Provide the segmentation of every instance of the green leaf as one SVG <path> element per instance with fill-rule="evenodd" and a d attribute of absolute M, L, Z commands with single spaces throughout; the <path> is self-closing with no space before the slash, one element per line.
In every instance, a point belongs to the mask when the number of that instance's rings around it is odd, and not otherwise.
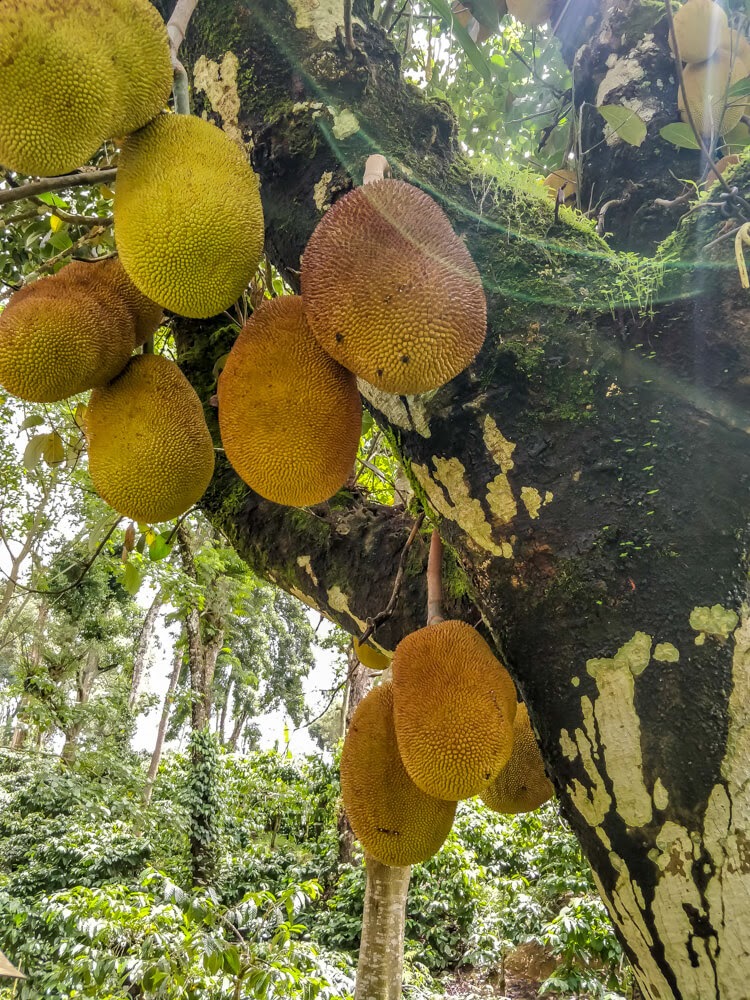
<path fill-rule="evenodd" d="M 239 952 L 236 946 L 230 946 L 224 950 L 223 955 L 225 969 L 229 972 L 235 975 L 239 975 L 241 968 L 241 962 Z"/>
<path fill-rule="evenodd" d="M 40 463 L 47 443 L 48 435 L 44 433 L 35 435 L 29 440 L 25 448 L 23 458 L 23 465 L 29 471 L 33 471 Z"/>
<path fill-rule="evenodd" d="M 727 91 L 727 100 L 729 101 L 733 98 L 737 98 L 750 96 L 750 77 L 746 77 L 734 83 Z"/>
<path fill-rule="evenodd" d="M 158 561 L 163 559 L 169 555 L 173 547 L 167 544 L 166 540 L 160 533 L 149 546 L 149 558 L 153 561 Z"/>
<path fill-rule="evenodd" d="M 43 451 L 43 456 L 44 460 L 48 466 L 53 466 L 61 464 L 66 460 L 66 448 L 64 443 L 58 432 L 54 431 L 46 436 L 46 442 Z"/>
<path fill-rule="evenodd" d="M 693 132 L 692 128 L 686 123 L 672 123 L 660 129 L 660 137 L 680 148 L 693 149 L 699 149 L 700 145 Z"/>
<path fill-rule="evenodd" d="M 48 243 L 58 251 L 65 250 L 72 246 L 73 241 L 66 230 L 60 230 L 51 234 Z"/>
<path fill-rule="evenodd" d="M 142 575 L 133 563 L 127 562 L 124 567 L 123 584 L 124 588 L 131 596 L 135 596 L 139 589 L 142 583 Z"/>
<path fill-rule="evenodd" d="M 37 199 L 47 205 L 59 207 L 65 209 L 69 208 L 66 201 L 59 196 L 53 193 L 44 193 L 37 196 Z"/>
<path fill-rule="evenodd" d="M 39 415 L 30 415 L 21 424 L 19 429 L 22 431 L 40 425 L 44 423 L 44 418 Z"/>
<path fill-rule="evenodd" d="M 447 0 L 427 0 L 429 4 L 438 16 L 451 25 L 452 31 L 461 44 L 470 63 L 479 74 L 487 85 L 491 86 L 493 78 L 493 73 L 491 65 L 485 56 L 471 38 L 467 31 L 459 22 L 454 19 Z"/>
<path fill-rule="evenodd" d="M 646 124 L 640 116 L 632 110 L 620 105 L 603 105 L 596 108 L 613 131 L 625 142 L 637 147 L 642 144 L 646 136 L 647 129 Z"/>

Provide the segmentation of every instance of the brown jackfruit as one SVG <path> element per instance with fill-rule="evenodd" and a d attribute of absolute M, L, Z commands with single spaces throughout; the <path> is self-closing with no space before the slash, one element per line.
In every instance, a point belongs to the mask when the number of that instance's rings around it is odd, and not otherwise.
<path fill-rule="evenodd" d="M 719 47 L 729 43 L 729 29 L 727 17 L 723 9 L 713 0 L 688 0 L 674 15 L 674 28 L 680 57 L 683 62 L 692 63 L 700 63 L 710 58 Z M 671 32 L 669 40 L 672 49 Z"/>
<path fill-rule="evenodd" d="M 370 691 L 357 708 L 348 730 L 341 758 L 341 792 L 346 812 L 352 827 L 367 854 L 384 864 L 395 867 L 406 866 L 426 860 L 438 851 L 451 829 L 456 803 L 437 799 L 419 790 L 407 773 L 399 756 L 393 722 L 393 696 L 391 683 L 385 683 Z"/>
<path fill-rule="evenodd" d="M 264 224 L 257 179 L 243 152 L 224 132 L 208 122 L 192 116 L 163 114 L 126 140 L 122 148 L 114 201 L 115 239 L 123 266 L 137 287 L 152 300 L 178 314 L 196 318 L 213 316 L 232 305 L 246 288 L 256 268 L 263 250 Z"/>
<path fill-rule="evenodd" d="M 746 105 L 746 98 L 727 99 L 727 92 L 732 85 L 744 76 L 744 63 L 740 60 L 731 61 L 728 51 L 720 49 L 709 59 L 701 63 L 686 65 L 683 70 L 683 76 L 687 98 L 695 127 L 705 136 L 725 134 L 735 127 L 744 113 Z M 681 87 L 678 91 L 678 106 L 683 121 L 688 121 Z"/>
<path fill-rule="evenodd" d="M 371 671 L 383 671 L 389 666 L 391 661 L 390 657 L 380 650 L 367 643 L 361 645 L 356 637 L 353 642 L 355 652 L 361 664 Z"/>
<path fill-rule="evenodd" d="M 0 384 L 10 393 L 28 401 L 52 402 L 107 383 L 123 369 L 134 349 L 156 329 L 162 310 L 143 297 L 131 283 L 116 259 L 98 262 L 72 262 L 53 276 L 41 278 L 16 292 L 0 316 Z"/>
<path fill-rule="evenodd" d="M 88 445 L 89 471 L 95 488 L 101 497 L 119 513 L 135 521 L 149 523 L 171 520 L 188 510 L 202 496 L 210 481 L 214 466 L 214 450 L 199 398 L 176 364 L 165 357 L 149 354 L 133 356 L 121 374 L 109 384 L 92 392 L 84 420 Z"/>
<path fill-rule="evenodd" d="M 486 305 L 480 275 L 462 240 L 455 234 L 445 213 L 427 194 L 400 180 L 380 180 L 349 192 L 329 209 L 314 231 L 305 249 L 301 267 L 302 294 L 312 332 L 330 355 L 369 384 L 393 393 L 418 393 L 441 386 L 464 370 L 476 355 L 485 337 Z"/>
<path fill-rule="evenodd" d="M 218 382 L 219 420 L 222 442 L 228 460 L 246 484 L 268 500 L 293 506 L 305 506 L 324 501 L 339 490 L 353 470 L 361 429 L 361 403 L 354 376 L 324 352 L 307 327 L 302 299 L 288 296 L 265 302 L 249 319 L 233 346 Z"/>
<path fill-rule="evenodd" d="M 530 722 L 525 704 L 519 702 L 513 726 L 513 748 L 510 759 L 490 786 L 480 793 L 481 799 L 492 809 L 498 812 L 509 814 L 534 810 L 554 795 L 554 789 L 545 772 L 541 755 Z"/>
<path fill-rule="evenodd" d="M 512 724 L 516 709 L 516 693 L 512 679 L 481 636 L 465 622 L 450 620 L 428 626 L 409 635 L 397 645 L 392 662 L 396 733 L 401 757 L 412 780 L 425 792 L 436 797 L 455 800 L 471 797 L 486 788 L 508 761 L 512 748 Z"/>

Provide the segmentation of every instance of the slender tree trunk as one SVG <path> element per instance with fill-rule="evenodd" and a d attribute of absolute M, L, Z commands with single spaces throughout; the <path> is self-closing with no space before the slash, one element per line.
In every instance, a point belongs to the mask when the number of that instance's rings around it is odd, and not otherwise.
<path fill-rule="evenodd" d="M 158 590 L 152 602 L 147 611 L 141 628 L 134 658 L 130 689 L 128 700 L 128 713 L 133 713 L 140 691 L 149 650 L 154 635 L 156 621 L 163 602 L 163 594 Z"/>
<path fill-rule="evenodd" d="M 155 744 L 152 754 L 143 793 L 143 803 L 145 807 L 149 806 L 162 753 L 166 732 L 183 661 L 182 649 L 176 649 L 174 654 L 172 670 L 167 691 L 165 696 Z"/>
<path fill-rule="evenodd" d="M 400 1000 L 402 978 L 405 914 L 411 867 L 396 868 L 387 866 L 368 857 L 366 862 L 367 879 L 355 996 L 355 1000 Z"/>
<path fill-rule="evenodd" d="M 232 752 L 236 752 L 239 740 L 247 720 L 248 713 L 243 710 L 235 718 L 232 732 L 227 742 L 227 745 Z"/>
<path fill-rule="evenodd" d="M 218 733 L 221 744 L 225 744 L 225 734 L 226 724 L 231 697 L 231 693 L 233 685 L 233 679 L 231 676 L 228 681 L 220 714 L 218 728 Z"/>
<path fill-rule="evenodd" d="M 85 724 L 82 709 L 89 702 L 94 682 L 98 672 L 99 655 L 91 649 L 86 656 L 84 663 L 79 670 L 77 676 L 76 704 L 74 721 L 64 729 L 65 741 L 61 754 L 61 760 L 68 765 L 72 764 L 76 757 L 78 740 Z"/>
<path fill-rule="evenodd" d="M 46 600 L 41 600 L 38 608 L 33 639 L 28 657 L 28 665 L 35 670 L 41 663 L 44 643 L 44 631 L 49 612 L 49 606 Z M 11 742 L 11 749 L 22 749 L 27 736 L 28 728 L 26 721 L 26 713 L 33 699 L 25 693 L 21 699 L 16 717 L 16 721 Z"/>

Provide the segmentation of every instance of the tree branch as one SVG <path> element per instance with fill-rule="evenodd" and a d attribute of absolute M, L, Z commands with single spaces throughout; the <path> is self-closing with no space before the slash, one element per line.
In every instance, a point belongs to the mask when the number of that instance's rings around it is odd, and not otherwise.
<path fill-rule="evenodd" d="M 10 203 L 53 191 L 64 190 L 72 187 L 93 185 L 112 181 L 116 178 L 117 168 L 107 168 L 107 169 L 76 173 L 57 177 L 45 178 L 17 187 L 0 191 L 0 205 Z"/>

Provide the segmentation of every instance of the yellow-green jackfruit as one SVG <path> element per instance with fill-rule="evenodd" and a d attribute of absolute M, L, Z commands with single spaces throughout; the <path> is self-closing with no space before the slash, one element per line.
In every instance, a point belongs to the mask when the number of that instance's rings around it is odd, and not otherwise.
<path fill-rule="evenodd" d="M 441 801 L 422 792 L 409 777 L 399 756 L 393 722 L 393 696 L 390 682 L 372 689 L 355 710 L 345 741 L 341 759 L 341 786 L 343 802 L 351 825 L 367 854 L 386 865 L 400 867 L 427 860 L 439 849 L 450 831 L 455 813 L 456 802 Z"/>
<path fill-rule="evenodd" d="M 232 305 L 246 288 L 260 259 L 264 236 L 263 216 L 257 180 L 243 152 L 218 127 L 193 116 L 164 114 L 127 139 L 122 148 L 114 199 L 115 240 L 124 268 L 143 293 L 167 309 L 187 317 L 211 317 Z"/>
<path fill-rule="evenodd" d="M 530 811 L 537 808 L 553 795 L 554 789 L 546 775 L 542 758 L 530 722 L 526 705 L 519 702 L 513 726 L 513 748 L 510 759 L 494 781 L 479 794 L 482 800 L 495 811 L 508 814 Z"/>
<path fill-rule="evenodd" d="M 170 520 L 185 512 L 200 499 L 209 484 L 214 468 L 214 451 L 200 401 L 195 391 L 175 363 L 164 357 L 149 354 L 133 356 L 121 374 L 109 384 L 92 392 L 84 423 L 88 444 L 89 471 L 95 488 L 101 497 L 120 514 L 138 522 L 153 523 Z"/>
<path fill-rule="evenodd" d="M 398 644 L 392 661 L 395 725 L 400 755 L 411 778 L 424 792 L 439 798 L 457 800 L 476 795 L 490 784 L 510 758 L 513 739 L 512 725 L 517 705 L 515 687 L 508 673 L 476 630 L 465 622 L 450 620 L 427 626 L 409 635 Z"/>

